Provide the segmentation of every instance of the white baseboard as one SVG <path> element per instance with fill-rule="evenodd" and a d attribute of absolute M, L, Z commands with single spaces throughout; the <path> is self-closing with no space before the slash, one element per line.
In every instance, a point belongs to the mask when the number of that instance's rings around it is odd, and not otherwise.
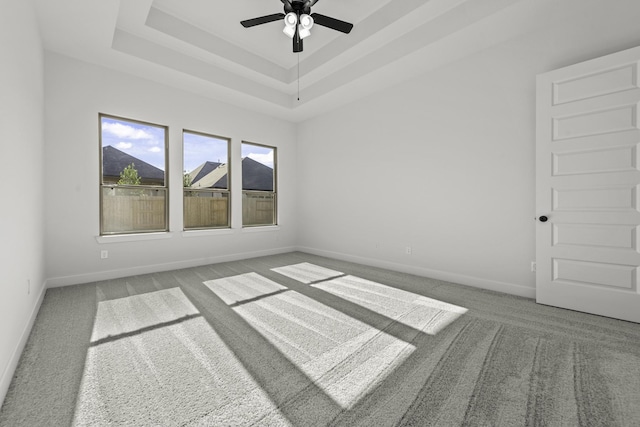
<path fill-rule="evenodd" d="M 308 247 L 300 246 L 296 247 L 285 247 L 265 250 L 223 255 L 212 257 L 149 265 L 69 276 L 50 278 L 46 280 L 45 288 L 50 288 L 81 284 L 132 276 L 192 267 L 223 262 L 235 261 L 263 256 L 274 255 L 295 251 L 299 251 L 317 255 L 391 270 L 470 286 L 530 298 L 535 298 L 535 289 L 527 286 L 464 275 L 456 273 L 403 264 L 372 258 Z"/>
<path fill-rule="evenodd" d="M 535 298 L 535 288 L 504 282 L 470 276 L 449 272 L 408 265 L 343 253 L 307 247 L 296 247 L 298 251 L 304 252 L 320 256 L 362 264 L 415 275 L 490 290 L 528 298 Z"/>
<path fill-rule="evenodd" d="M 97 272 L 77 275 L 50 278 L 46 280 L 46 287 L 50 288 L 81 284 L 132 276 L 199 266 L 216 263 L 233 261 L 271 255 L 275 255 L 294 251 L 295 247 L 284 247 L 259 251 L 246 252 L 196 259 L 187 260 L 158 264 L 153 264 L 128 268 Z"/>
<path fill-rule="evenodd" d="M 36 302 L 31 312 L 28 320 L 23 329 L 22 333 L 18 342 L 0 379 L 0 406 L 2 406 L 16 369 L 25 346 L 29 337 L 36 318 L 44 298 L 47 289 L 45 283 L 41 288 L 40 293 Z"/>

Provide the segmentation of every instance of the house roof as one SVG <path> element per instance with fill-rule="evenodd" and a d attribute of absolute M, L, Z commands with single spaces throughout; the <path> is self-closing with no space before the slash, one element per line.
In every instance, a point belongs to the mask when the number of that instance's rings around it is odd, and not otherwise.
<path fill-rule="evenodd" d="M 195 188 L 229 188 L 226 186 L 227 182 L 226 177 L 228 169 L 226 164 L 218 164 L 219 166 L 212 170 L 206 175 L 198 174 L 203 176 L 195 180 L 192 180 L 190 187 Z M 220 182 L 223 176 L 225 177 L 224 182 Z M 213 162 L 206 162 L 209 163 L 215 163 Z"/>
<path fill-rule="evenodd" d="M 242 174 L 243 190 L 273 191 L 274 185 L 274 173 L 273 169 L 248 157 L 242 158 Z M 214 162 L 205 162 L 189 174 L 192 178 L 191 187 L 198 188 L 228 188 L 228 169 L 226 164 L 221 164 Z M 207 174 L 203 175 L 203 170 L 210 170 Z M 215 168 L 211 169 L 212 165 L 219 165 Z"/>
<path fill-rule="evenodd" d="M 133 163 L 139 177 L 143 180 L 163 181 L 165 176 L 164 171 L 146 162 L 117 149 L 112 146 L 104 146 L 102 159 L 103 163 L 103 176 L 108 177 L 120 177 L 120 173 L 129 165 Z"/>
<path fill-rule="evenodd" d="M 242 180 L 243 190 L 273 191 L 274 181 L 274 173 L 273 169 L 246 156 L 242 161 Z"/>
<path fill-rule="evenodd" d="M 207 161 L 202 164 L 189 173 L 191 180 L 192 184 L 193 184 L 199 181 L 204 177 L 210 173 L 222 164 L 218 162 Z"/>

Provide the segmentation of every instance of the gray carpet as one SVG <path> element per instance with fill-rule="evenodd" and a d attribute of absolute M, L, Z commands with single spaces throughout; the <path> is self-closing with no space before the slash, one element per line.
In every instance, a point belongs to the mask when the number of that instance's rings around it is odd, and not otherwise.
<path fill-rule="evenodd" d="M 0 413 L 0 426 L 89 426 L 112 425 L 149 426 L 225 426 L 229 425 L 304 426 L 640 426 L 640 325 L 535 304 L 531 300 L 300 253 L 292 253 L 48 290 Z"/>

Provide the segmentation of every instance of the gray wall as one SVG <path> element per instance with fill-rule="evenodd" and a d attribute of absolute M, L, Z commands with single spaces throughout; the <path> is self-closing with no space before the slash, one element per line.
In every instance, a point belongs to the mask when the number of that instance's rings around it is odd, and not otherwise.
<path fill-rule="evenodd" d="M 606 1 L 559 0 L 553 16 L 530 17 L 530 31 L 392 88 L 303 123 L 299 127 L 298 211 L 299 215 L 298 245 L 309 251 L 467 284 L 534 297 L 535 278 L 530 266 L 535 257 L 535 76 L 540 73 L 628 48 L 640 44 L 637 19 L 640 14 L 640 2 L 623 0 Z M 466 34 L 457 34 L 455 38 L 467 37 L 468 45 L 482 39 L 482 33 L 470 28 Z M 407 245 L 412 248 L 412 255 L 405 254 Z"/>
<path fill-rule="evenodd" d="M 189 266 L 291 250 L 295 243 L 296 219 L 294 208 L 296 163 L 295 126 L 290 123 L 248 111 L 143 79 L 48 52 L 45 57 L 46 159 L 46 174 L 54 184 L 46 193 L 46 266 L 48 286 L 57 286 Z M 169 126 L 169 211 L 170 233 L 151 240 L 145 237 L 99 237 L 99 112 Z M 182 193 L 182 129 L 202 132 L 232 138 L 231 186 L 234 195 L 241 194 L 240 146 L 243 140 L 277 147 L 279 215 L 279 228 L 241 229 L 241 197 L 232 197 L 232 230 L 196 232 L 183 232 Z M 108 259 L 100 259 L 100 250 L 109 250 Z"/>
<path fill-rule="evenodd" d="M 43 52 L 32 2 L 24 1 L 2 1 L 0 17 L 0 56 L 2 63 L 0 67 L 0 193 L 2 197 L 2 205 L 0 209 L 0 222 L 2 229 L 0 241 L 0 399 L 2 403 L 10 382 L 44 288 L 43 218 L 44 210 L 43 171 L 44 167 L 43 110 Z"/>

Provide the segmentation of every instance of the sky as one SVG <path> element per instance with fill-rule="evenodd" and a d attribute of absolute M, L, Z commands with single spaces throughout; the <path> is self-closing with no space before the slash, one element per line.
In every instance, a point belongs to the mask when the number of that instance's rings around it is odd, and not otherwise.
<path fill-rule="evenodd" d="M 112 146 L 124 152 L 155 166 L 165 171 L 165 127 L 157 126 L 104 117 L 102 117 L 102 146 Z M 227 163 L 227 140 L 220 138 L 193 133 L 184 132 L 183 171 L 190 172 L 206 161 L 222 163 Z M 242 158 L 249 157 L 272 168 L 274 167 L 274 149 L 251 144 L 242 143 Z"/>
<path fill-rule="evenodd" d="M 157 167 L 165 171 L 165 127 L 155 126 L 125 121 L 104 117 L 102 119 L 102 146 L 111 146 Z"/>
<path fill-rule="evenodd" d="M 183 171 L 190 172 L 206 161 L 221 163 L 228 163 L 228 140 L 192 133 L 184 132 L 183 137 L 183 156 L 184 160 Z"/>
<path fill-rule="evenodd" d="M 273 169 L 274 167 L 274 150 L 275 149 L 252 144 L 244 143 L 242 145 L 242 158 L 249 157 L 259 162 L 268 166 Z"/>

